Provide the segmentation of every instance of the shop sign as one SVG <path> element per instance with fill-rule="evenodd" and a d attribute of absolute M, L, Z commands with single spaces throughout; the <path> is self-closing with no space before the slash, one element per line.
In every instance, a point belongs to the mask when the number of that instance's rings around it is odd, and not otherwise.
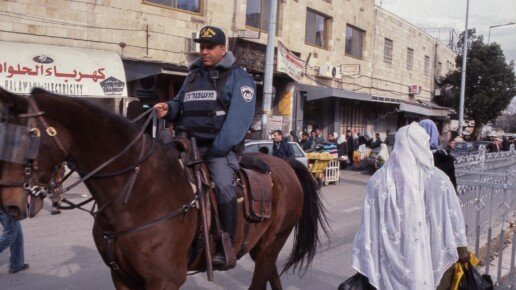
<path fill-rule="evenodd" d="M 119 56 L 116 52 L 36 44 L 9 42 L 0 41 L 0 87 L 14 93 L 23 94 L 29 94 L 33 88 L 38 87 L 54 93 L 72 96 L 111 97 L 118 97 L 127 96 L 127 89 L 123 64 Z"/>
<path fill-rule="evenodd" d="M 280 130 L 282 130 L 283 120 L 283 116 L 279 116 L 273 115 L 268 117 L 268 122 L 267 127 L 269 131 Z"/>
<path fill-rule="evenodd" d="M 297 82 L 300 82 L 304 75 L 305 66 L 305 62 L 298 57 L 287 49 L 281 42 L 278 42 L 277 72 L 283 72 L 287 74 Z"/>

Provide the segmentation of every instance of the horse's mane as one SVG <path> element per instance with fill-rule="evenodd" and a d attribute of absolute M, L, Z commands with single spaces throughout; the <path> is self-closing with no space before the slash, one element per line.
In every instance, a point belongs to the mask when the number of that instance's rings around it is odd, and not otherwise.
<path fill-rule="evenodd" d="M 31 96 L 33 96 L 38 104 L 45 102 L 45 107 L 54 107 L 57 109 L 64 107 L 74 111 L 70 113 L 76 113 L 87 112 L 94 115 L 94 117 L 102 119 L 106 123 L 105 125 L 110 127 L 110 130 L 119 130 L 130 131 L 130 133 L 135 133 L 139 130 L 136 124 L 96 103 L 93 102 L 87 99 L 60 95 L 51 93 L 40 88 L 34 88 L 31 93 Z"/>

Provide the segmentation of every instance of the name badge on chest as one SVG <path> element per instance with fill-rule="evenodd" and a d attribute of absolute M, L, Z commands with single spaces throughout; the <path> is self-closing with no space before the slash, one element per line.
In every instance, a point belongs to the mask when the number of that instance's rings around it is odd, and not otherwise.
<path fill-rule="evenodd" d="M 186 92 L 184 97 L 183 102 L 198 101 L 216 101 L 217 97 L 217 91 L 213 90 L 200 90 L 198 91 L 192 91 L 187 93 Z"/>

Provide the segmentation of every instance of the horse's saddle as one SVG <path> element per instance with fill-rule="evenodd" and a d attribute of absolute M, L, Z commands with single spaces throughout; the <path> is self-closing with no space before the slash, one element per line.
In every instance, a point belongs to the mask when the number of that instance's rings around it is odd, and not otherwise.
<path fill-rule="evenodd" d="M 243 155 L 239 161 L 240 168 L 237 174 L 237 178 L 239 186 L 237 193 L 238 201 L 244 203 L 244 214 L 248 222 L 256 223 L 263 222 L 271 217 L 272 199 L 272 182 L 270 174 L 271 170 L 269 165 L 263 161 L 257 158 L 257 155 Z M 180 153 L 183 164 L 188 165 L 191 147 L 189 139 L 182 137 L 177 137 L 171 140 L 172 144 Z M 211 184 L 211 180 L 209 172 L 205 165 L 201 169 L 203 184 Z M 192 167 L 185 166 L 186 173 L 193 184 L 195 184 L 195 173 Z M 214 194 L 211 199 L 216 199 Z M 211 204 L 215 205 L 217 200 Z M 215 213 L 219 212 L 215 209 Z"/>

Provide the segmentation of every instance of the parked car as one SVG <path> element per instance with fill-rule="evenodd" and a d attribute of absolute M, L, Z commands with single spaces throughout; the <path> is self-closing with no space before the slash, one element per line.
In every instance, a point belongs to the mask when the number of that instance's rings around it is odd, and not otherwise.
<path fill-rule="evenodd" d="M 456 144 L 455 148 L 451 149 L 450 154 L 453 156 L 458 156 L 467 155 L 473 153 L 477 151 L 474 146 L 472 142 L 456 142 Z"/>
<path fill-rule="evenodd" d="M 272 140 L 248 140 L 245 144 L 244 153 L 251 152 L 259 152 L 261 147 L 266 147 L 268 150 L 268 154 L 272 156 L 272 147 L 273 143 Z M 292 145 L 296 159 L 308 167 L 308 159 L 305 153 L 301 148 L 299 144 L 295 142 L 288 142 Z"/>

